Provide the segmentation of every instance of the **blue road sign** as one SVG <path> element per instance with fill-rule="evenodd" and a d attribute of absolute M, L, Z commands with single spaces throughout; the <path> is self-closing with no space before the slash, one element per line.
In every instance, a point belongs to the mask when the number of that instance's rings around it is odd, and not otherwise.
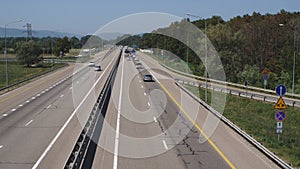
<path fill-rule="evenodd" d="M 280 110 L 281 111 L 276 112 L 275 117 L 278 122 L 281 122 L 285 120 L 286 119 L 286 115 L 284 111 Z"/>
<path fill-rule="evenodd" d="M 264 74 L 263 76 L 264 80 L 267 80 L 268 78 L 268 74 Z"/>
<path fill-rule="evenodd" d="M 277 95 L 282 96 L 284 96 L 286 92 L 287 89 L 286 88 L 284 85 L 281 84 L 276 87 L 276 91 Z"/>

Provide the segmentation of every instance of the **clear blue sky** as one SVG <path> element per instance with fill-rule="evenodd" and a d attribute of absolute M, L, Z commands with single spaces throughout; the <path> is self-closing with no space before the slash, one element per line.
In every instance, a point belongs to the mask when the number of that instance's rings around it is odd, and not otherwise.
<path fill-rule="evenodd" d="M 167 13 L 181 17 L 188 17 L 184 14 L 191 13 L 205 18 L 215 15 L 221 16 L 223 19 L 227 20 L 238 15 L 251 14 L 255 11 L 262 14 L 269 13 L 273 14 L 278 12 L 282 9 L 291 12 L 300 11 L 300 0 L 204 0 L 147 0 L 109 0 L 105 1 L 97 0 L 2 0 L 0 4 L 1 8 L 0 13 L 0 27 L 4 27 L 5 23 L 11 22 L 20 18 L 24 20 L 22 23 L 18 23 L 8 26 L 15 28 L 20 28 L 28 22 L 32 24 L 33 30 L 56 30 L 66 32 L 79 33 L 84 34 L 93 33 L 107 23 L 120 17 L 135 13 L 148 12 L 160 12 Z"/>

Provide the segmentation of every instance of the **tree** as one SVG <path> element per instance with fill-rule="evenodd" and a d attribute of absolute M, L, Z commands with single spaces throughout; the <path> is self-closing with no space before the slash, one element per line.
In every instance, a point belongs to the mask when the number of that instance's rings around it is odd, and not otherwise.
<path fill-rule="evenodd" d="M 68 37 L 63 37 L 65 38 L 60 38 L 56 39 L 56 42 L 54 48 L 54 53 L 56 56 L 60 56 L 60 55 L 62 51 L 63 56 L 66 53 L 68 53 L 70 48 L 71 48 L 71 45 L 69 41 Z"/>
<path fill-rule="evenodd" d="M 70 42 L 71 48 L 73 48 L 77 49 L 81 48 L 81 45 L 79 39 L 77 37 L 73 36 L 74 37 L 70 38 Z"/>
<path fill-rule="evenodd" d="M 18 44 L 17 51 L 17 59 L 22 63 L 27 65 L 27 67 L 29 67 L 33 64 L 38 62 L 40 58 L 41 52 L 42 54 L 42 50 L 41 46 L 40 46 L 32 40 L 31 40 L 27 42 L 20 42 L 22 43 Z"/>

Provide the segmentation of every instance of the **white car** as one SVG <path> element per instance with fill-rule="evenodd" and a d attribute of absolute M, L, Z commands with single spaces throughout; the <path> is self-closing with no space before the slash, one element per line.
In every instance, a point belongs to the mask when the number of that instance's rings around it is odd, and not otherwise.
<path fill-rule="evenodd" d="M 90 67 L 94 67 L 95 65 L 95 63 L 93 62 L 89 62 L 88 66 Z"/>
<path fill-rule="evenodd" d="M 94 66 L 94 70 L 97 71 L 101 71 L 101 66 L 100 65 L 98 66 Z"/>

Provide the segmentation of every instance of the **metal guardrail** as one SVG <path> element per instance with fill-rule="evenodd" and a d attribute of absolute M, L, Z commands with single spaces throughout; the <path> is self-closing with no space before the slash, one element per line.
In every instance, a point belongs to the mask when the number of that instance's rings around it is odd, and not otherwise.
<path fill-rule="evenodd" d="M 76 60 L 68 60 L 54 59 L 43 59 L 43 62 L 46 63 L 65 63 L 76 62 Z"/>
<path fill-rule="evenodd" d="M 270 159 L 276 163 L 276 164 L 282 168 L 288 169 L 292 169 L 292 167 L 269 150 L 240 128 L 225 117 L 222 114 L 215 110 L 210 106 L 202 100 L 189 91 L 177 82 L 174 83 L 178 86 L 189 95 L 217 117 L 220 119 L 227 125 L 233 129 L 240 135 L 257 148 L 263 153 Z"/>
<path fill-rule="evenodd" d="M 208 81 L 220 84 L 227 85 L 240 88 L 242 89 L 246 89 L 260 92 L 267 93 L 276 94 L 275 90 L 264 89 L 256 87 L 250 86 L 245 87 L 245 86 L 240 84 L 229 82 L 223 81 L 207 78 Z M 182 72 L 169 67 L 163 64 L 159 64 L 169 70 L 182 75 L 193 78 L 200 80 L 206 80 L 206 78 L 204 77 L 194 75 Z M 298 94 L 286 93 L 285 96 L 300 98 L 300 94 Z"/>
<path fill-rule="evenodd" d="M 257 93 L 253 93 L 253 92 L 246 89 L 243 91 L 236 90 L 227 88 L 222 88 L 218 86 L 210 85 L 209 84 L 208 89 L 215 91 L 229 94 L 247 98 L 254 99 L 259 101 L 263 101 L 267 102 L 276 103 L 278 99 L 278 96 L 270 96 L 272 95 L 267 96 Z M 185 80 L 179 79 L 175 79 L 177 82 L 188 85 L 198 87 L 205 88 L 206 86 L 207 85 L 203 84 L 197 82 L 193 82 Z M 295 100 L 288 98 L 284 98 L 285 102 L 288 106 L 296 107 L 300 107 L 300 102 L 299 100 Z"/>
<path fill-rule="evenodd" d="M 92 151 L 92 153 L 95 153 L 95 144 L 97 144 L 92 141 L 97 141 L 100 135 L 99 131 L 95 134 L 96 130 L 101 130 L 107 107 L 117 71 L 119 63 L 122 54 L 120 51 L 119 57 L 111 72 L 108 77 L 107 81 L 106 81 L 102 90 L 94 106 L 92 111 L 89 116 L 88 120 L 85 125 L 80 134 L 68 159 L 66 163 L 64 169 L 69 169 L 90 168 L 93 160 L 94 154 L 88 153 L 88 151 Z"/>

